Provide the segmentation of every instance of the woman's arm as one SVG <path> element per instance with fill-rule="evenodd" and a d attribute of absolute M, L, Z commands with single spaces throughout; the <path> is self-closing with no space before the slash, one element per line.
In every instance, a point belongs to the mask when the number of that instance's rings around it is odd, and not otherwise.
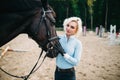
<path fill-rule="evenodd" d="M 77 44 L 75 48 L 74 55 L 72 56 L 71 57 L 68 53 L 64 54 L 64 57 L 66 61 L 73 65 L 77 65 L 79 62 L 81 57 L 82 49 L 82 44 L 80 43 L 78 44 Z"/>

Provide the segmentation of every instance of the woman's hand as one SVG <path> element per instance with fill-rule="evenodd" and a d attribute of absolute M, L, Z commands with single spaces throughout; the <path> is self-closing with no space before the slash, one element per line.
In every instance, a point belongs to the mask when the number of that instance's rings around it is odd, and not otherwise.
<path fill-rule="evenodd" d="M 70 57 L 66 52 L 64 55 L 64 58 L 68 59 Z"/>

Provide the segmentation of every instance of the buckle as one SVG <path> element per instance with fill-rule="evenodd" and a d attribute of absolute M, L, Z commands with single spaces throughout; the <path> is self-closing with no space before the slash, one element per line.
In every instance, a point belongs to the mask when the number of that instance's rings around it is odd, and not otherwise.
<path fill-rule="evenodd" d="M 74 68 L 65 69 L 61 69 L 58 67 L 57 66 L 57 71 L 62 72 L 69 72 L 74 71 Z"/>

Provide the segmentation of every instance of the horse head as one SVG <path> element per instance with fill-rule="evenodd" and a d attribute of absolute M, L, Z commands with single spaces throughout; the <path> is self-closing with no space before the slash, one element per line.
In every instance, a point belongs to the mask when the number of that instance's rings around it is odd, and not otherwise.
<path fill-rule="evenodd" d="M 47 0 L 42 0 L 42 8 L 40 9 L 38 9 L 38 11 L 32 22 L 32 24 L 30 28 L 30 33 L 27 34 L 34 39 L 39 45 L 42 49 L 46 51 L 48 55 L 48 57 L 52 57 L 50 58 L 56 57 L 59 52 L 58 48 L 62 50 L 63 52 L 63 50 L 59 42 L 59 38 L 57 36 L 55 26 L 55 21 L 56 23 L 55 19 L 55 15 L 56 17 L 54 10 L 50 7 L 52 6 L 48 5 Z"/>

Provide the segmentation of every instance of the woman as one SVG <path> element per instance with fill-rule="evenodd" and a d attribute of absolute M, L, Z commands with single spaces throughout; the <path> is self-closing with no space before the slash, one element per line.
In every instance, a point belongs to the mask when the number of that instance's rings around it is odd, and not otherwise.
<path fill-rule="evenodd" d="M 80 33 L 82 30 L 82 23 L 80 18 L 76 17 L 71 17 L 66 19 L 65 19 L 63 24 L 65 33 L 64 35 L 60 36 L 60 40 L 59 40 L 62 46 L 66 53 L 64 55 L 63 53 L 63 57 L 60 53 L 56 58 L 56 65 L 55 76 L 55 80 L 76 80 L 76 78 L 74 66 L 75 66 L 79 63 L 81 55 L 82 49 L 82 45 L 80 41 L 76 38 Z"/>

